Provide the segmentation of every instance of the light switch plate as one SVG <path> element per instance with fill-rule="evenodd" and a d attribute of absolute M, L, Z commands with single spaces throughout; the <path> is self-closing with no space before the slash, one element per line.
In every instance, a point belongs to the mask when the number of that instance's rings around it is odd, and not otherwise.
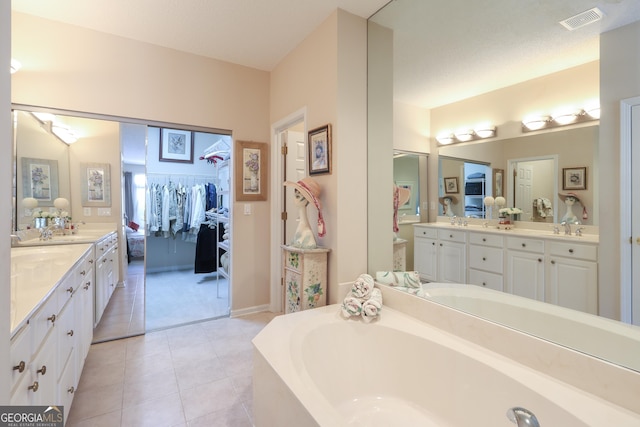
<path fill-rule="evenodd" d="M 244 215 L 251 215 L 252 213 L 252 209 L 251 204 L 247 203 L 248 204 L 244 204 Z"/>
<path fill-rule="evenodd" d="M 92 216 L 92 208 L 88 207 L 84 207 L 83 210 L 83 214 L 85 217 Z"/>

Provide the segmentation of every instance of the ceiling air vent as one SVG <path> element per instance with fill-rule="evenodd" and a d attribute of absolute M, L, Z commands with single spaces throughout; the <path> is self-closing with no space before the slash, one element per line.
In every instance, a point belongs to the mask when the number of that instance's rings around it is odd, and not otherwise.
<path fill-rule="evenodd" d="M 559 22 L 563 26 L 570 31 L 574 30 L 601 20 L 604 16 L 604 13 L 598 8 L 596 7 Z"/>

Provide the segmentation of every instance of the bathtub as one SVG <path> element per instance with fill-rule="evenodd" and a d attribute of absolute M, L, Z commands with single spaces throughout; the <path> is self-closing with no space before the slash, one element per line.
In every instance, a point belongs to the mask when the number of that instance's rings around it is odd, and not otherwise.
<path fill-rule="evenodd" d="M 256 426 L 368 426 L 514 426 L 505 416 L 509 408 L 520 405 L 534 413 L 542 426 L 589 426 L 597 425 L 640 426 L 640 415 L 619 407 L 533 370 L 385 306 L 378 321 L 366 324 L 359 319 L 343 319 L 336 304 L 316 309 L 277 317 L 254 338 L 254 421 Z"/>
<path fill-rule="evenodd" d="M 635 370 L 640 372 L 640 327 L 623 323 L 602 317 L 502 292 L 473 285 L 446 283 L 423 283 L 419 289 L 396 287 L 396 288 L 459 310 L 568 347 Z"/>

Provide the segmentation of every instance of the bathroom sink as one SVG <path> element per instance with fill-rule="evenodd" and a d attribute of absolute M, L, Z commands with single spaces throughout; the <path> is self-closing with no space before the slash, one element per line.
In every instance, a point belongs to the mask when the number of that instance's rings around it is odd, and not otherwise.
<path fill-rule="evenodd" d="M 17 251 L 11 250 L 11 261 L 15 264 L 35 265 L 60 259 L 62 259 L 74 252 L 71 249 L 60 246 L 43 248 L 42 247 L 26 248 L 23 250 Z"/>

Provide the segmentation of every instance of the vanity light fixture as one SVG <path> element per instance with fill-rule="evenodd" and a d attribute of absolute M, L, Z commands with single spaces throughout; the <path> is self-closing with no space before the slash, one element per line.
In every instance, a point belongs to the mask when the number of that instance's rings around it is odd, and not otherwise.
<path fill-rule="evenodd" d="M 533 131 L 542 129 L 548 126 L 551 120 L 551 116 L 544 115 L 542 116 L 534 116 L 526 119 L 522 121 L 523 127 L 523 131 Z"/>
<path fill-rule="evenodd" d="M 462 128 L 454 133 L 447 131 L 441 133 L 435 138 L 441 146 L 442 145 L 479 140 L 496 136 L 496 126 L 482 125 L 475 129 L 466 128 Z"/>
<path fill-rule="evenodd" d="M 600 106 L 591 104 L 590 106 L 583 109 L 573 109 L 561 111 L 556 114 L 551 115 L 544 115 L 530 116 L 522 121 L 522 132 L 528 132 L 570 125 L 590 121 L 598 120 L 600 117 Z"/>
<path fill-rule="evenodd" d="M 560 125 L 567 125 L 576 122 L 581 115 L 585 114 L 582 109 L 576 111 L 564 112 L 554 115 L 552 120 L 556 123 Z"/>
<path fill-rule="evenodd" d="M 600 119 L 600 115 L 601 109 L 600 111 L 600 106 L 594 106 L 592 107 L 588 107 L 585 109 L 585 113 L 589 116 L 594 119 Z"/>
<path fill-rule="evenodd" d="M 72 129 L 67 126 L 55 122 L 51 124 L 51 132 L 58 138 L 68 145 L 69 145 L 77 141 L 78 137 Z"/>

